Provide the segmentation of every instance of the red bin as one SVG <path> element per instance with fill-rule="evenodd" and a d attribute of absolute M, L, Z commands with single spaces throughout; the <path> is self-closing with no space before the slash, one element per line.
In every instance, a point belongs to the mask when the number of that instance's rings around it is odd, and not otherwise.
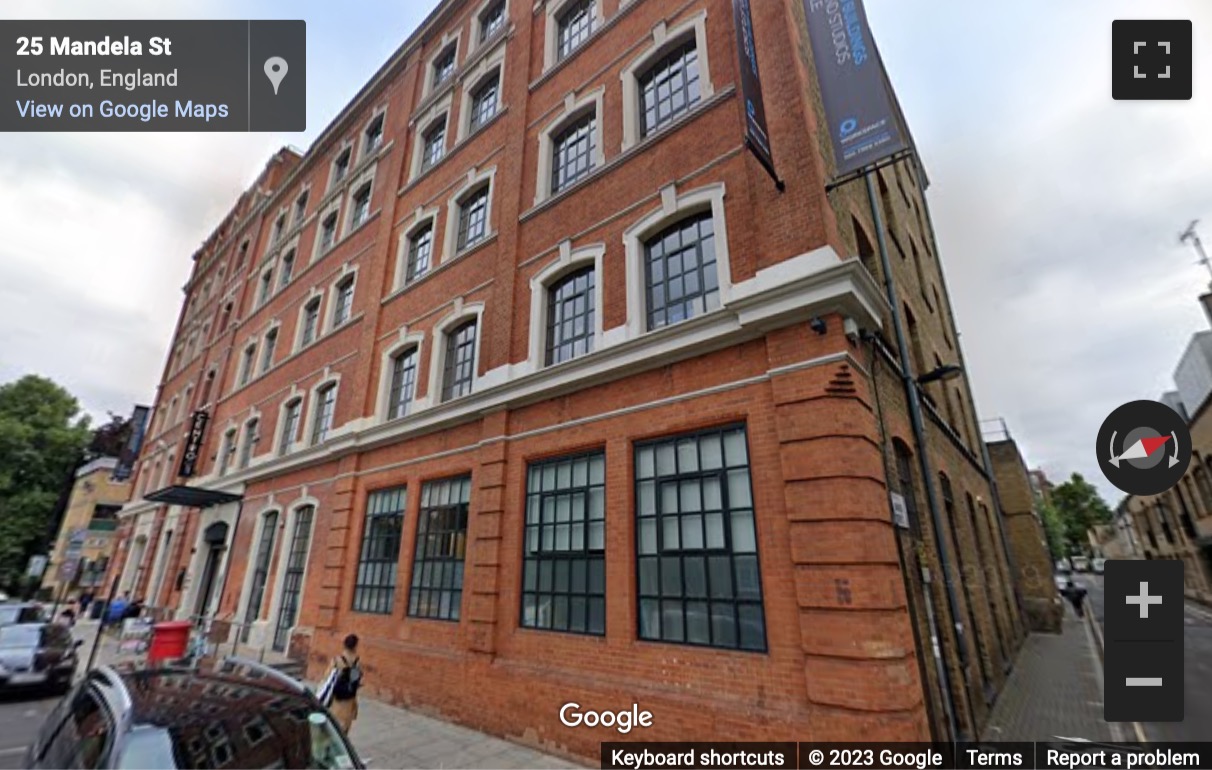
<path fill-rule="evenodd" d="M 151 640 L 148 648 L 147 657 L 148 662 L 179 659 L 184 657 L 187 651 L 193 624 L 188 621 L 175 621 L 155 624 L 152 629 Z"/>

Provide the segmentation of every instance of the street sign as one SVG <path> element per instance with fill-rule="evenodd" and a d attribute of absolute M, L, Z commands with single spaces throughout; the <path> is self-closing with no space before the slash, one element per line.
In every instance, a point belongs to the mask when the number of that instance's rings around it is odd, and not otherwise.
<path fill-rule="evenodd" d="M 29 560 L 26 573 L 28 577 L 38 579 L 42 577 L 48 565 L 48 557 L 45 555 L 32 555 Z"/>

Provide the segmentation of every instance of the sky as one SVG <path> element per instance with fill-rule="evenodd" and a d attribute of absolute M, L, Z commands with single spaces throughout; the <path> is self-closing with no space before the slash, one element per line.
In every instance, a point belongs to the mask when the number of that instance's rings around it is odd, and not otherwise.
<path fill-rule="evenodd" d="M 1204 242 L 1212 244 L 1212 78 L 1212 18 L 1212 4 L 1191 0 L 983 0 L 865 0 L 870 23 L 931 181 L 928 197 L 979 413 L 984 420 L 1003 419 L 1029 462 L 1059 481 L 1076 470 L 1095 482 L 1112 505 L 1121 496 L 1098 471 L 1093 442 L 1103 418 L 1122 402 L 1159 396 L 1173 387 L 1173 370 L 1191 335 L 1210 326 L 1197 301 L 1210 276 L 1176 235 L 1193 219 L 1204 219 Z M 66 386 L 96 418 L 153 401 L 191 266 L 190 257 L 276 149 L 287 143 L 304 149 L 430 11 L 437 0 L 344 3 L 103 0 L 5 0 L 0 18 L 302 18 L 308 22 L 308 132 L 296 134 L 4 134 L 0 148 L 0 383 L 33 372 Z M 1194 20 L 1195 98 L 1186 102 L 1115 102 L 1110 93 L 1110 23 L 1117 18 L 1185 18 Z"/>

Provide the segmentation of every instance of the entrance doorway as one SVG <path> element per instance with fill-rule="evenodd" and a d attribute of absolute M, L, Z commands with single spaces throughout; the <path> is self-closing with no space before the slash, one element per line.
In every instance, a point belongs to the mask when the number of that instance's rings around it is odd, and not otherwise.
<path fill-rule="evenodd" d="M 194 612 L 195 617 L 204 617 L 210 605 L 216 585 L 219 568 L 226 545 L 228 526 L 227 522 L 219 521 L 206 528 L 203 535 L 203 546 L 206 550 L 205 559 Z"/>

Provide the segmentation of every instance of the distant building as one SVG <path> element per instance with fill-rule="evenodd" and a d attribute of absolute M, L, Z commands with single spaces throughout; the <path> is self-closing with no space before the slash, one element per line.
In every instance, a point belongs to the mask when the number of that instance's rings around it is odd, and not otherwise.
<path fill-rule="evenodd" d="M 84 591 L 98 591 L 112 555 L 119 512 L 130 497 L 130 481 L 114 482 L 111 477 L 119 459 L 111 457 L 101 457 L 79 468 L 42 583 L 43 589 L 55 597 L 66 587 L 66 598 L 74 598 Z"/>
<path fill-rule="evenodd" d="M 1184 412 L 1197 412 L 1212 391 L 1212 331 L 1205 330 L 1193 335 L 1174 372 L 1174 379 L 1180 400 L 1184 407 Z"/>
<path fill-rule="evenodd" d="M 1160 402 L 1168 406 L 1181 416 L 1185 421 L 1189 421 L 1190 417 L 1178 391 L 1168 391 L 1159 398 Z"/>

